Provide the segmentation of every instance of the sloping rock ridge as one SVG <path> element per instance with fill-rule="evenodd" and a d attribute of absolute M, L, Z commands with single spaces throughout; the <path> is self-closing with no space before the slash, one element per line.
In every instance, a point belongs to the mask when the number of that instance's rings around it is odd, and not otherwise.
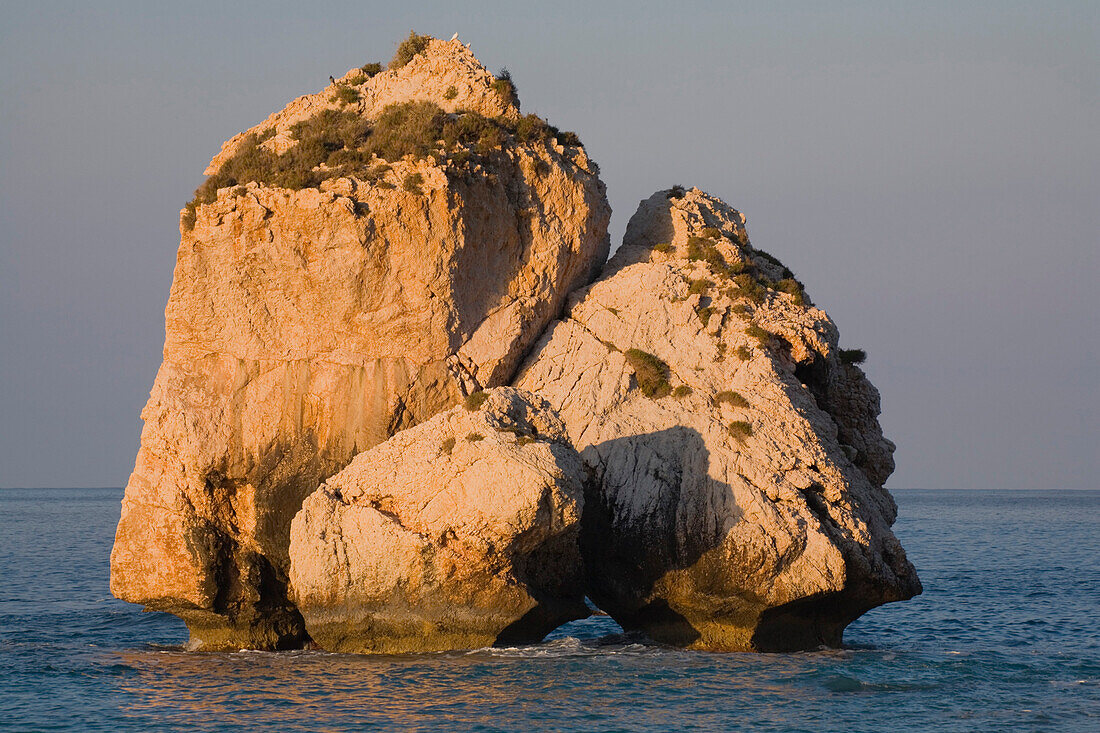
<path fill-rule="evenodd" d="M 193 645 L 208 649 L 293 647 L 308 641 L 303 618 L 287 596 L 289 525 L 306 497 L 357 454 L 459 402 L 466 394 L 506 383 L 545 325 L 560 314 L 567 293 L 589 281 L 607 257 L 609 208 L 597 168 L 571 133 L 562 133 L 536 117 L 520 115 L 514 85 L 489 73 L 461 42 L 423 39 L 410 60 L 387 71 L 353 70 L 320 93 L 299 98 L 261 124 L 227 142 L 208 170 L 210 177 L 181 215 L 181 239 L 166 317 L 164 358 L 145 408 L 140 450 L 125 495 L 112 558 L 111 590 L 117 597 L 181 616 L 190 628 Z"/>
<path fill-rule="evenodd" d="M 536 642 L 562 623 L 587 616 L 578 539 L 586 468 L 568 441 L 561 421 L 543 399 L 505 387 L 473 395 L 467 403 L 436 416 L 363 453 L 309 496 L 291 525 L 291 592 L 312 639 L 328 651 L 406 653 Z"/>
<path fill-rule="evenodd" d="M 660 642 L 707 650 L 788 650 L 840 644 L 844 627 L 868 609 L 920 593 L 920 582 L 891 530 L 896 506 L 882 485 L 893 469 L 893 444 L 883 438 L 878 422 L 879 394 L 838 346 L 838 331 L 825 312 L 811 305 L 800 283 L 779 261 L 749 244 L 741 214 L 701 191 L 675 188 L 644 200 L 628 226 L 624 242 L 597 281 L 571 296 L 566 318 L 552 325 L 513 383 L 546 398 L 562 417 L 570 438 L 596 476 L 586 493 L 582 533 L 589 596 L 628 630 L 641 630 Z"/>

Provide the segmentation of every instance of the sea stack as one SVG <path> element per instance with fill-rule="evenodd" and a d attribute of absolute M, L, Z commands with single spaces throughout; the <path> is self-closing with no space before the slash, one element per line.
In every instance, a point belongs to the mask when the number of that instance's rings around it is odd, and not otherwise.
<path fill-rule="evenodd" d="M 183 618 L 195 649 L 281 649 L 313 644 L 335 652 L 400 653 L 536 642 L 559 624 L 588 615 L 587 597 L 624 626 L 665 644 L 708 651 L 780 651 L 840 645 L 846 625 L 870 608 L 921 593 L 920 581 L 891 529 L 897 510 L 884 484 L 893 469 L 893 444 L 881 434 L 878 393 L 861 370 L 862 351 L 840 349 L 837 327 L 781 261 L 749 243 L 743 215 L 703 191 L 675 186 L 642 201 L 610 263 L 606 190 L 578 137 L 522 112 L 509 75 L 492 76 L 462 43 L 411 34 L 387 68 L 367 63 L 226 142 L 180 219 L 181 242 L 166 317 L 164 357 L 149 400 L 135 469 L 127 486 L 111 561 L 111 590 L 117 597 Z"/>
<path fill-rule="evenodd" d="M 884 439 L 878 423 L 879 395 L 855 363 L 859 355 L 839 349 L 837 329 L 824 311 L 812 305 L 800 282 L 775 258 L 749 244 L 742 214 L 701 191 L 676 187 L 644 200 L 628 226 L 624 242 L 597 281 L 573 295 L 565 319 L 552 325 L 514 383 L 544 397 L 559 411 L 571 439 L 596 477 L 586 492 L 582 534 L 589 597 L 628 630 L 641 630 L 657 641 L 695 649 L 776 651 L 840 644 L 844 627 L 871 607 L 919 594 L 920 581 L 891 530 L 897 508 L 882 484 L 893 470 L 893 444 Z"/>
<path fill-rule="evenodd" d="M 181 214 L 181 238 L 166 318 L 164 358 L 142 416 L 145 422 L 134 471 L 128 483 L 111 560 L 111 590 L 117 597 L 184 618 L 196 647 L 206 649 L 297 647 L 307 640 L 304 621 L 287 593 L 290 526 L 304 499 L 359 453 L 484 389 L 507 384 L 526 352 L 561 309 L 567 293 L 591 280 L 607 257 L 609 208 L 597 168 L 573 134 L 559 131 L 533 115 L 521 115 L 513 83 L 490 74 L 463 43 L 410 36 L 384 72 L 376 63 L 352 70 L 318 93 L 305 96 L 228 142 L 207 168 L 209 178 Z"/>

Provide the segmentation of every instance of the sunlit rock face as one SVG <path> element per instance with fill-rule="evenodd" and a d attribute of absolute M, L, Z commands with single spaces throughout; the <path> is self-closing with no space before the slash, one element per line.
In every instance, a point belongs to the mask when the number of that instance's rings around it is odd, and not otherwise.
<path fill-rule="evenodd" d="M 546 398 L 561 415 L 571 439 L 596 477 L 586 493 L 582 535 L 589 596 L 628 630 L 641 630 L 660 642 L 706 650 L 788 650 L 840 644 L 844 627 L 871 607 L 912 597 L 922 588 L 891 528 L 897 508 L 882 484 L 893 469 L 893 444 L 883 438 L 878 422 L 879 395 L 857 366 L 841 358 L 836 327 L 780 262 L 749 245 L 742 215 L 717 199 L 694 189 L 662 191 L 644 201 L 629 223 L 624 242 L 598 280 L 572 296 L 565 318 L 551 325 L 514 383 Z"/>
<path fill-rule="evenodd" d="M 589 615 L 583 592 L 583 573 L 578 541 L 586 469 L 566 437 L 562 423 L 544 400 L 506 387 L 490 390 L 483 403 L 457 407 L 396 435 L 362 454 L 308 497 L 291 525 L 291 593 L 312 639 L 325 650 L 361 653 L 406 653 L 537 642 L 560 624 Z"/>
<path fill-rule="evenodd" d="M 432 41 L 406 65 L 370 77 L 354 69 L 325 91 L 299 98 L 261 124 L 227 142 L 208 170 L 215 182 L 222 169 L 245 170 L 252 160 L 268 160 L 272 171 L 293 156 L 344 144 L 341 155 L 295 173 L 310 185 L 294 186 L 283 170 L 278 184 L 241 178 L 194 201 L 181 215 L 181 238 L 168 306 L 163 360 L 144 411 L 141 444 L 124 499 L 112 557 L 111 590 L 117 597 L 182 617 L 190 628 L 193 646 L 212 649 L 295 647 L 308 640 L 302 616 L 287 595 L 289 528 L 304 499 L 359 453 L 459 402 L 474 390 L 505 384 L 547 323 L 559 315 L 567 293 L 589 281 L 607 257 L 609 208 L 597 168 L 576 141 L 520 119 L 516 101 L 460 42 Z M 376 141 L 388 105 L 411 102 L 436 105 L 456 139 L 391 159 L 370 158 L 358 169 L 337 163 L 366 157 L 350 140 Z M 341 125 L 335 132 L 315 123 L 330 118 Z"/>

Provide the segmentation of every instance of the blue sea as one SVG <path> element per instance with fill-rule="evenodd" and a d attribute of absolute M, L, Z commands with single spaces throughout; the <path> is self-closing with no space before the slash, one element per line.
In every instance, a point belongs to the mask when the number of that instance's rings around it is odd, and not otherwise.
<path fill-rule="evenodd" d="M 917 600 L 876 609 L 848 628 L 845 649 L 792 654 L 713 654 L 665 648 L 626 638 L 606 616 L 568 624 L 537 646 L 406 656 L 360 656 L 310 652 L 188 653 L 185 626 L 172 616 L 145 612 L 108 595 L 108 559 L 122 491 L 104 490 L 0 490 L 0 730 L 219 731 L 229 730 L 728 731 L 1100 731 L 1100 491 L 895 491 L 901 514 L 895 527 L 927 589 Z"/>

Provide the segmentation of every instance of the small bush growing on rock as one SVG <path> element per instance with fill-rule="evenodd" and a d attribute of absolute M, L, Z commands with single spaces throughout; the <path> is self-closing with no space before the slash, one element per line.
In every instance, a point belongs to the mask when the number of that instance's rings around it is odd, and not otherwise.
<path fill-rule="evenodd" d="M 458 94 L 458 90 L 454 85 L 450 85 L 444 92 L 443 97 L 446 100 L 452 100 L 456 98 Z"/>
<path fill-rule="evenodd" d="M 738 358 L 742 361 L 746 361 L 750 359 L 752 355 L 751 351 L 747 346 L 742 345 L 737 348 L 735 352 Z"/>
<path fill-rule="evenodd" d="M 517 88 L 507 68 L 502 68 L 492 84 L 494 90 L 502 100 L 518 106 L 519 102 Z"/>
<path fill-rule="evenodd" d="M 686 192 L 684 188 L 680 185 L 673 185 L 669 191 L 666 195 L 667 199 L 678 199 L 683 197 Z"/>
<path fill-rule="evenodd" d="M 455 445 L 456 440 L 452 437 L 444 440 L 440 447 L 441 452 L 447 455 L 450 455 Z"/>
<path fill-rule="evenodd" d="M 458 117 L 445 123 L 442 132 L 442 138 L 448 148 L 459 145 L 466 146 L 476 145 L 485 141 L 494 142 L 499 145 L 503 138 L 500 132 L 500 124 L 496 121 L 486 117 L 476 112 L 461 112 Z"/>
<path fill-rule="evenodd" d="M 652 249 L 659 252 L 664 253 L 668 253 L 672 252 L 674 248 L 672 242 L 661 242 L 654 245 Z"/>
<path fill-rule="evenodd" d="M 475 145 L 475 151 L 480 155 L 487 156 L 503 147 L 506 139 L 504 132 L 500 127 L 493 126 L 485 129 Z"/>
<path fill-rule="evenodd" d="M 718 272 L 721 273 L 725 272 L 726 267 L 726 263 L 725 259 L 712 240 L 700 237 L 692 237 L 688 238 L 688 259 L 691 261 L 704 261 Z"/>
<path fill-rule="evenodd" d="M 467 442 L 476 442 L 480 441 L 484 439 L 484 435 L 476 432 L 470 432 L 465 438 Z"/>
<path fill-rule="evenodd" d="M 475 411 L 481 408 L 481 407 L 488 398 L 488 393 L 484 391 L 476 391 L 467 396 L 464 401 L 465 409 L 469 411 Z"/>
<path fill-rule="evenodd" d="M 752 324 L 746 328 L 745 333 L 749 336 L 757 340 L 762 346 L 766 346 L 770 344 L 773 334 L 765 329 L 756 324 Z"/>
<path fill-rule="evenodd" d="M 751 424 L 745 421 L 733 421 L 728 427 L 728 431 L 731 436 L 740 441 L 747 437 L 753 435 L 753 430 Z"/>
<path fill-rule="evenodd" d="M 551 130 L 556 141 L 561 145 L 565 147 L 579 147 L 583 144 L 576 133 L 572 131 L 561 131 L 551 125 Z"/>
<path fill-rule="evenodd" d="M 674 389 L 672 393 L 673 397 L 678 398 L 682 398 L 687 396 L 693 393 L 693 389 L 687 385 L 679 385 Z"/>
<path fill-rule="evenodd" d="M 742 317 L 750 317 L 752 313 L 752 308 L 744 303 L 737 303 L 732 306 L 732 312 Z"/>
<path fill-rule="evenodd" d="M 739 297 L 744 297 L 757 304 L 763 303 L 767 297 L 767 291 L 765 287 L 750 274 L 745 273 L 734 276 L 734 282 L 740 289 L 738 293 Z"/>
<path fill-rule="evenodd" d="M 414 30 L 410 30 L 409 36 L 398 46 L 394 56 L 389 65 L 389 69 L 398 69 L 409 63 L 416 55 L 425 51 L 432 37 L 428 35 L 417 35 Z"/>
<path fill-rule="evenodd" d="M 849 365 L 861 364 L 865 362 L 867 355 L 863 349 L 841 349 L 839 352 L 839 357 L 842 363 Z"/>
<path fill-rule="evenodd" d="M 745 273 L 737 274 L 733 279 L 735 284 L 742 289 L 748 289 L 758 284 L 751 274 Z"/>
<path fill-rule="evenodd" d="M 793 274 L 783 263 L 773 256 L 765 251 L 753 248 L 753 253 L 757 256 L 782 269 L 784 274 L 783 277 L 786 278 L 791 277 Z"/>
<path fill-rule="evenodd" d="M 368 79 L 382 72 L 383 68 L 382 64 L 376 62 L 372 62 L 363 65 L 360 69 Z"/>
<path fill-rule="evenodd" d="M 706 327 L 711 316 L 716 309 L 712 306 L 708 306 L 699 305 L 695 307 L 695 311 L 702 325 Z"/>
<path fill-rule="evenodd" d="M 436 104 L 426 101 L 388 104 L 381 112 L 371 129 L 368 144 L 369 151 L 386 160 L 398 160 L 409 154 L 419 157 L 426 156 L 442 136 L 447 115 Z"/>
<path fill-rule="evenodd" d="M 714 284 L 713 282 L 704 278 L 699 278 L 701 279 L 692 280 L 689 287 L 689 294 L 705 294 Z"/>
<path fill-rule="evenodd" d="M 535 438 L 529 435 L 524 434 L 518 436 L 516 441 L 517 445 L 522 446 L 535 442 Z"/>
<path fill-rule="evenodd" d="M 515 122 L 515 135 L 521 142 L 528 143 L 543 141 L 548 140 L 552 135 L 550 127 L 543 119 L 533 114 L 529 114 L 521 117 Z"/>
<path fill-rule="evenodd" d="M 423 175 L 418 172 L 407 174 L 404 179 L 402 185 L 403 190 L 413 193 L 420 194 L 422 193 L 421 186 L 424 182 Z"/>
<path fill-rule="evenodd" d="M 459 149 L 453 151 L 448 154 L 448 159 L 452 165 L 458 168 L 462 168 L 470 161 L 472 154 L 469 150 L 463 149 Z"/>
<path fill-rule="evenodd" d="M 714 227 L 708 227 L 700 230 L 699 236 L 710 239 L 717 239 L 721 237 L 721 233 L 720 230 Z"/>
<path fill-rule="evenodd" d="M 794 297 L 794 303 L 797 305 L 804 305 L 806 300 L 802 283 L 793 278 L 785 278 L 776 283 L 776 290 L 790 294 Z"/>
<path fill-rule="evenodd" d="M 711 402 L 716 406 L 723 404 L 727 404 L 736 408 L 745 408 L 749 407 L 749 402 L 738 392 L 730 390 L 724 390 L 717 393 Z"/>
<path fill-rule="evenodd" d="M 345 84 L 338 84 L 336 89 L 331 98 L 332 101 L 338 101 L 343 104 L 350 104 L 359 101 L 360 95 L 358 91 L 350 86 Z"/>
<path fill-rule="evenodd" d="M 195 201 L 192 201 L 187 203 L 181 217 L 181 224 L 186 231 L 193 231 L 197 217 L 197 205 Z"/>
<path fill-rule="evenodd" d="M 669 382 L 670 370 L 666 362 L 654 355 L 632 347 L 624 355 L 628 362 L 634 370 L 638 385 L 645 396 L 652 398 L 659 398 L 664 397 L 671 393 L 672 389 Z"/>

